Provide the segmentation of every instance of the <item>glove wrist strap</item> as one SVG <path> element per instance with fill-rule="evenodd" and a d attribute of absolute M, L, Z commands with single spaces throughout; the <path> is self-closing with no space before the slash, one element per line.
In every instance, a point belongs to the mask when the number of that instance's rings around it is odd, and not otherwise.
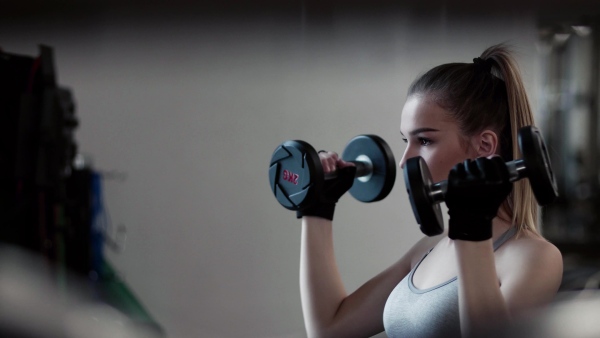
<path fill-rule="evenodd" d="M 335 204 L 324 203 L 320 203 L 315 205 L 308 207 L 302 210 L 298 210 L 296 213 L 298 220 L 304 216 L 312 216 L 319 217 L 333 221 L 333 219 L 335 208 Z"/>
<path fill-rule="evenodd" d="M 449 218 L 449 230 L 448 234 L 449 238 L 455 240 L 478 241 L 483 241 L 492 238 L 492 220 L 485 217 L 475 219 L 455 218 Z"/>

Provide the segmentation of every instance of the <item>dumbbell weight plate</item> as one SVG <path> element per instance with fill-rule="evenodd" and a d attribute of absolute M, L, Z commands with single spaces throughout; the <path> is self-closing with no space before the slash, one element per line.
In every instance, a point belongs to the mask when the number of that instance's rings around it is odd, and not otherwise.
<path fill-rule="evenodd" d="M 279 203 L 286 208 L 290 210 L 300 210 L 307 206 L 309 202 L 314 200 L 314 196 L 322 187 L 324 180 L 323 170 L 317 153 L 311 145 L 303 141 L 297 140 L 286 141 L 275 149 L 271 159 L 269 173 L 269 180 L 271 189 Z"/>
<path fill-rule="evenodd" d="M 520 129 L 518 134 L 519 148 L 522 152 L 523 158 L 527 172 L 527 176 L 537 201 L 540 206 L 544 206 L 554 202 L 558 195 L 557 185 L 554 174 L 552 170 L 549 156 L 542 136 L 539 130 L 531 125 Z"/>
<path fill-rule="evenodd" d="M 430 189 L 433 185 L 432 177 L 425 162 L 422 157 L 418 156 L 407 160 L 404 167 L 404 178 L 410 202 L 416 219 L 420 226 L 421 231 L 428 236 L 433 236 L 441 234 L 444 228 L 441 206 L 432 200 Z"/>
<path fill-rule="evenodd" d="M 379 201 L 386 197 L 391 191 L 394 185 L 396 176 L 396 166 L 393 154 L 387 143 L 381 138 L 375 135 L 360 135 L 353 138 L 347 145 L 342 155 L 342 159 L 346 161 L 365 161 L 367 158 L 372 164 L 372 175 L 355 178 L 353 185 L 349 191 L 352 196 L 356 199 L 363 202 L 374 202 Z"/>

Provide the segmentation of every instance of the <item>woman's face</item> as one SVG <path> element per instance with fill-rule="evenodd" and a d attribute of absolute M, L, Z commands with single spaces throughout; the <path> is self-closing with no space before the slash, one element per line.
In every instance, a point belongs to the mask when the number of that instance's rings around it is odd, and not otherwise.
<path fill-rule="evenodd" d="M 453 166 L 467 159 L 476 157 L 475 152 L 461 133 L 458 125 L 446 110 L 433 103 L 420 95 L 412 95 L 406 102 L 402 111 L 400 131 L 406 143 L 407 147 L 399 164 L 401 169 L 409 158 L 420 156 L 425 160 L 431 173 L 433 181 L 437 182 L 447 179 L 449 173 Z"/>

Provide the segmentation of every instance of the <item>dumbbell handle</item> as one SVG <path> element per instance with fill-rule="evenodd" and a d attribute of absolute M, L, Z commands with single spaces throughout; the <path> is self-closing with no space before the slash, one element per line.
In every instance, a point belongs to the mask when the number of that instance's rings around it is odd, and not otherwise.
<path fill-rule="evenodd" d="M 373 165 L 369 158 L 361 154 L 356 160 L 352 161 L 345 161 L 349 163 L 353 163 L 356 167 L 356 172 L 355 177 L 365 182 L 372 176 L 373 172 Z M 323 179 L 328 180 L 336 178 L 338 177 L 337 170 L 325 174 Z"/>
<path fill-rule="evenodd" d="M 507 162 L 505 164 L 507 167 L 509 174 L 509 181 L 512 182 L 519 180 L 527 176 L 525 163 L 523 159 L 518 159 L 513 161 Z M 447 190 L 448 183 L 446 179 L 437 183 L 433 183 L 430 193 L 431 200 L 435 203 L 440 203 L 445 200 L 445 197 Z"/>

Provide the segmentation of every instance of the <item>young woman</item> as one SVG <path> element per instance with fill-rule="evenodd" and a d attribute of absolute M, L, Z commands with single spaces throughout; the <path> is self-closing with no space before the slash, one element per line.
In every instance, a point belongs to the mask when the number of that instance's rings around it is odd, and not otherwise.
<path fill-rule="evenodd" d="M 560 284 L 562 275 L 562 256 L 556 248 L 538 233 L 538 208 L 527 179 L 510 184 L 504 162 L 520 157 L 517 142 L 517 132 L 520 127 L 533 124 L 533 117 L 516 63 L 504 45 L 489 47 L 472 63 L 452 63 L 435 67 L 417 79 L 411 86 L 402 113 L 400 130 L 408 144 L 399 167 L 410 157 L 422 156 L 429 167 L 435 182 L 448 179 L 449 184 L 446 199 L 450 219 L 447 233 L 422 239 L 394 264 L 350 294 L 346 293 L 335 261 L 332 234 L 332 222 L 336 201 L 352 186 L 354 167 L 331 152 L 319 152 L 325 172 L 338 171 L 338 178 L 329 182 L 318 204 L 297 214 L 302 221 L 301 262 L 301 295 L 305 325 L 309 337 L 368 337 L 383 331 L 390 337 L 454 337 L 471 334 L 497 323 L 503 323 L 522 312 L 545 304 L 552 300 Z"/>

